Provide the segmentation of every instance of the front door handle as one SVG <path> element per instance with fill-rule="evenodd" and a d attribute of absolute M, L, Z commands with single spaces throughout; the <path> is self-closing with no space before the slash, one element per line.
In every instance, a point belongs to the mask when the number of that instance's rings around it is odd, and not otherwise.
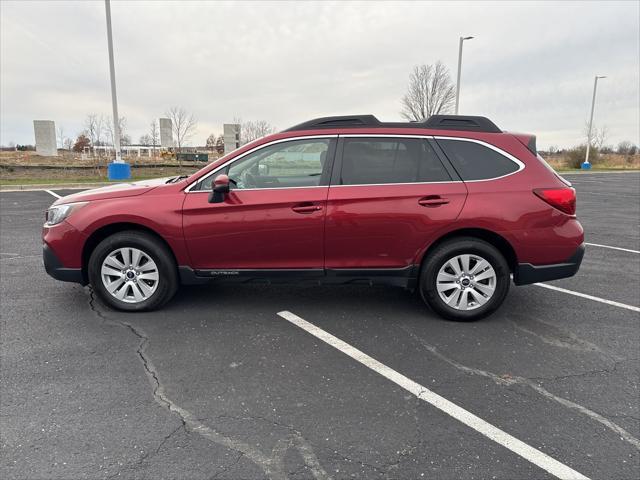
<path fill-rule="evenodd" d="M 310 202 L 303 202 L 305 203 L 298 204 L 292 207 L 292 210 L 297 213 L 303 214 L 307 214 L 322 210 L 322 206 L 316 205 Z"/>
<path fill-rule="evenodd" d="M 427 207 L 436 207 L 450 203 L 448 199 L 437 195 L 430 195 L 422 198 L 418 201 L 419 205 Z"/>

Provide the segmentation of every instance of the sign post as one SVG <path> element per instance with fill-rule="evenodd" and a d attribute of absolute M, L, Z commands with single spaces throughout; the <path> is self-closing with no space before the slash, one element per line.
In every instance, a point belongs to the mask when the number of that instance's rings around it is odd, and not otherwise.
<path fill-rule="evenodd" d="M 591 169 L 591 164 L 589 161 L 589 156 L 591 143 L 592 133 L 592 128 L 596 96 L 597 87 L 598 79 L 605 78 L 607 76 L 595 76 L 594 86 L 592 100 L 591 111 L 589 123 L 588 127 L 587 142 L 586 148 L 585 161 L 581 165 L 581 169 Z"/>
<path fill-rule="evenodd" d="M 123 180 L 131 178 L 130 165 L 122 160 L 121 154 L 120 137 L 120 124 L 117 105 L 114 59 L 113 49 L 111 19 L 110 0 L 105 0 L 107 32 L 110 74 L 110 78 L 113 114 L 113 123 L 115 158 L 108 166 L 108 176 L 109 180 Z"/>

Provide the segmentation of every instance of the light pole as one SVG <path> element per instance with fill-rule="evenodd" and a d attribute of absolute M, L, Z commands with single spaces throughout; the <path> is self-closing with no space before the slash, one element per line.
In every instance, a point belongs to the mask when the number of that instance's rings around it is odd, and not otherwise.
<path fill-rule="evenodd" d="M 122 160 L 121 156 L 119 118 L 117 104 L 117 99 L 115 77 L 114 57 L 113 50 L 111 19 L 110 0 L 105 0 L 107 32 L 111 91 L 113 115 L 115 159 L 108 167 L 108 176 L 110 180 L 119 180 L 131 178 L 130 166 Z"/>
<path fill-rule="evenodd" d="M 582 169 L 590 169 L 591 165 L 589 161 L 590 146 L 591 142 L 592 127 L 595 105 L 597 86 L 598 80 L 602 78 L 606 78 L 606 76 L 601 76 L 595 75 L 594 86 L 592 100 L 591 111 L 588 129 L 586 150 L 585 159 L 584 163 L 581 166 Z"/>
<path fill-rule="evenodd" d="M 455 108 L 455 113 L 457 116 L 459 109 L 459 99 L 460 91 L 461 73 L 462 59 L 463 43 L 465 40 L 469 40 L 475 38 L 472 36 L 465 37 L 459 37 L 459 53 L 458 58 L 457 81 L 456 87 Z"/>

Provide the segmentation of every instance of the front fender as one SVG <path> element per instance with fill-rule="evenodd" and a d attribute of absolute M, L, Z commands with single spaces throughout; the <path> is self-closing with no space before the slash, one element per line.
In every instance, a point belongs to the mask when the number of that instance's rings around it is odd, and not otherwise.
<path fill-rule="evenodd" d="M 182 227 L 182 204 L 185 196 L 181 193 L 173 195 L 143 196 L 94 201 L 72 215 L 67 221 L 82 233 L 86 238 L 90 238 L 101 229 L 112 225 L 123 224 L 129 224 L 139 226 L 152 231 L 166 241 L 173 252 L 179 265 L 189 264 L 188 258 L 185 246 Z M 82 252 L 78 252 L 78 256 L 82 256 Z"/>

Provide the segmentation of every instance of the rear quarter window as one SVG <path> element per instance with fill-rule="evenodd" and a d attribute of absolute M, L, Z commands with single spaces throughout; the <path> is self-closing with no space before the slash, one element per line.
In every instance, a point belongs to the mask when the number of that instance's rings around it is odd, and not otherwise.
<path fill-rule="evenodd" d="M 519 170 L 520 166 L 512 160 L 498 152 L 488 147 L 478 143 L 469 141 L 452 139 L 437 139 L 438 143 L 460 176 L 464 180 L 483 180 L 501 177 L 515 172 Z"/>

